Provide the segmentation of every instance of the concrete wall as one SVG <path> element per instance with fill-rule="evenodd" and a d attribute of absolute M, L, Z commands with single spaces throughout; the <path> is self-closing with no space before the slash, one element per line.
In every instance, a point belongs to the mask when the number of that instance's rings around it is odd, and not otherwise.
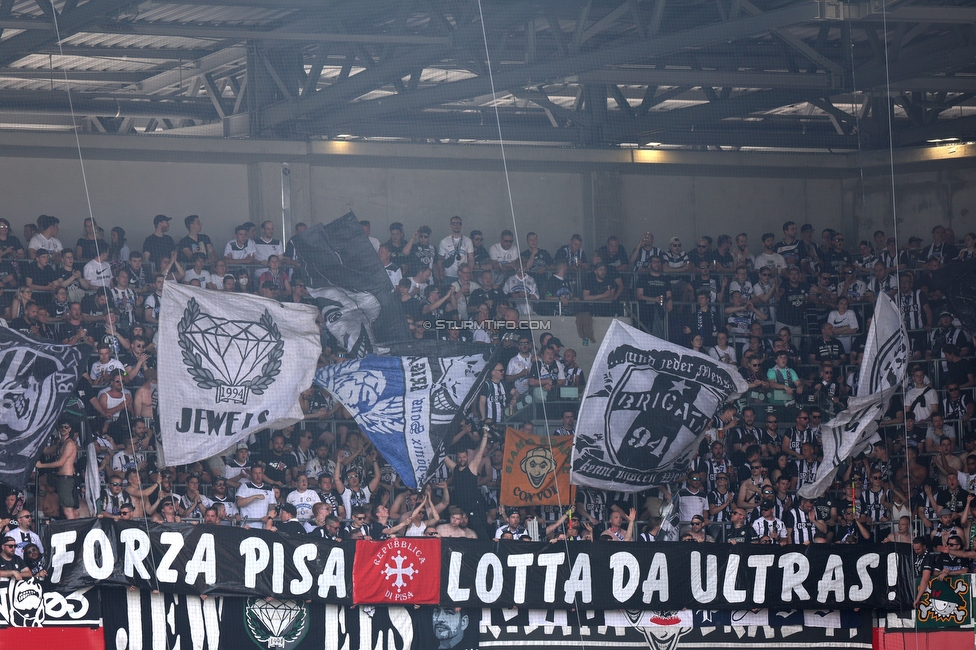
<path fill-rule="evenodd" d="M 452 215 L 462 215 L 465 235 L 476 228 L 484 232 L 487 245 L 497 242 L 502 229 L 513 230 L 513 206 L 520 239 L 524 242 L 525 234 L 530 231 L 538 231 L 543 246 L 553 252 L 575 232 L 581 232 L 583 227 L 582 190 L 579 174 L 514 172 L 510 174 L 512 198 L 511 204 L 503 172 L 349 167 L 329 167 L 313 166 L 311 170 L 311 212 L 316 222 L 328 222 L 352 209 L 361 219 L 370 219 L 373 236 L 385 241 L 390 223 L 398 221 L 404 224 L 407 237 L 421 225 L 429 225 L 433 231 L 431 241 L 435 243 L 449 233 L 449 220 Z"/>
<path fill-rule="evenodd" d="M 248 212 L 247 168 L 243 165 L 222 165 L 194 163 L 89 160 L 84 165 L 93 214 L 107 233 L 114 225 L 126 229 L 130 247 L 141 247 L 144 238 L 152 232 L 152 217 L 161 213 L 174 218 L 170 231 L 176 240 L 185 235 L 182 218 L 189 214 L 200 214 L 206 229 L 220 246 L 231 236 L 222 235 L 228 224 L 246 221 Z M 77 160 L 3 157 L 0 161 L 0 214 L 11 222 L 14 234 L 21 238 L 23 224 L 35 221 L 39 214 L 55 215 L 61 220 L 59 239 L 67 246 L 72 246 L 82 233 L 82 222 L 89 214 L 81 166 Z"/>
<path fill-rule="evenodd" d="M 655 233 L 659 247 L 674 235 L 680 237 L 688 250 L 699 235 L 748 233 L 754 251 L 760 248 L 759 235 L 766 230 L 779 234 L 783 220 L 844 230 L 850 247 L 879 228 L 891 234 L 891 183 L 882 165 L 870 170 L 862 184 L 859 168 L 824 170 L 822 159 L 816 158 L 804 177 L 805 158 L 793 157 L 794 168 L 784 173 L 768 163 L 761 169 L 718 164 L 672 168 L 602 163 L 600 159 L 567 164 L 559 152 L 531 151 L 536 159 L 511 166 L 511 192 L 522 246 L 526 231 L 539 231 L 542 246 L 553 252 L 576 231 L 584 235 L 586 249 L 592 251 L 611 234 L 619 235 L 629 249 L 646 229 Z M 504 173 L 488 153 L 472 163 L 470 149 L 458 149 L 458 165 L 451 164 L 451 149 L 440 147 L 437 159 L 361 157 L 351 163 L 335 157 L 291 155 L 291 221 L 326 222 L 352 209 L 362 218 L 372 220 L 374 235 L 384 240 L 391 221 L 402 221 L 410 231 L 425 223 L 432 227 L 435 241 L 446 235 L 450 215 L 464 216 L 466 232 L 476 227 L 486 232 L 486 245 L 497 241 L 500 231 L 513 226 Z M 138 151 L 138 156 L 121 148 L 87 156 L 85 167 L 93 211 L 105 229 L 121 225 L 137 247 L 151 230 L 152 216 L 160 212 L 175 217 L 170 233 L 176 238 L 183 236 L 182 216 L 199 213 L 216 245 L 222 248 L 239 222 L 269 218 L 281 223 L 281 161 L 289 157 L 272 152 L 259 161 L 228 153 L 209 157 L 204 153 Z M 20 234 L 22 224 L 45 212 L 62 218 L 61 240 L 71 244 L 81 235 L 81 222 L 88 212 L 81 167 L 68 146 L 53 155 L 29 154 L 0 157 L 0 191 L 3 197 L 2 213 Z M 976 228 L 976 165 L 948 170 L 901 173 L 894 178 L 900 240 L 916 234 L 926 239 L 935 222 L 953 226 L 958 236 Z M 211 147 L 258 146 L 217 140 Z M 119 142 L 117 137 L 98 141 Z"/>
<path fill-rule="evenodd" d="M 931 227 L 938 224 L 953 228 L 958 239 L 968 232 L 976 230 L 976 168 L 895 175 L 893 184 L 890 176 L 869 177 L 862 183 L 857 179 L 845 181 L 844 202 L 862 234 L 862 238 L 869 238 L 875 229 L 884 229 L 889 236 L 893 235 L 892 202 L 893 193 L 899 240 L 904 241 L 915 234 L 929 243 Z"/>

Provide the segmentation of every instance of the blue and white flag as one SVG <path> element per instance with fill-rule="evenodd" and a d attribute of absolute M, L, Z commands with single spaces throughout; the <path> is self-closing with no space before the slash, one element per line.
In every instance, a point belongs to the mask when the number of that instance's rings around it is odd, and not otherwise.
<path fill-rule="evenodd" d="M 798 495 L 804 498 L 818 498 L 830 487 L 841 463 L 866 450 L 875 441 L 879 421 L 888 407 L 889 401 L 904 379 L 909 353 L 908 339 L 904 322 L 895 303 L 885 293 L 879 293 L 873 317 L 868 333 L 859 377 L 857 395 L 849 400 L 847 407 L 822 427 L 823 458 L 814 481 L 803 485 L 798 490 Z"/>
<path fill-rule="evenodd" d="M 364 433 L 409 487 L 421 485 L 440 461 L 443 440 L 457 425 L 469 408 L 474 395 L 484 380 L 486 366 L 492 357 L 492 350 L 486 346 L 463 346 L 476 351 L 460 356 L 430 354 L 423 356 L 385 356 L 373 355 L 322 368 L 316 374 L 315 383 L 333 395 L 351 414 Z M 442 352 L 449 354 L 452 347 L 448 343 L 431 341 L 432 346 L 443 348 Z"/>
<path fill-rule="evenodd" d="M 285 427 L 304 418 L 298 395 L 312 385 L 317 361 L 321 353 L 320 332 L 316 324 L 317 310 L 309 305 L 285 303 L 252 295 L 213 291 L 167 281 L 163 290 L 158 349 L 159 407 L 159 427 L 165 463 L 174 465 L 190 463 L 216 455 L 260 429 Z"/>
<path fill-rule="evenodd" d="M 748 385 L 735 369 L 708 356 L 673 344 L 614 321 L 604 339 L 592 368 L 579 414 L 572 464 L 572 483 L 601 489 L 634 492 L 673 481 L 686 472 L 691 459 L 720 405 L 748 390 Z"/>
<path fill-rule="evenodd" d="M 81 352 L 74 346 L 51 343 L 5 327 L 0 329 L 0 482 L 18 490 L 24 488 L 46 441 L 51 434 L 68 398 L 74 393 L 79 375 Z"/>

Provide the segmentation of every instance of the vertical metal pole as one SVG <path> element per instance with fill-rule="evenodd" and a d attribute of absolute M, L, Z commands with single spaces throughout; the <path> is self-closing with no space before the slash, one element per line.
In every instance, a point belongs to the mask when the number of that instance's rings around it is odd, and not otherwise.
<path fill-rule="evenodd" d="M 281 163 L 281 201 L 282 221 L 281 240 L 284 244 L 290 239 L 292 232 L 291 203 L 290 172 L 291 174 L 289 163 Z"/>

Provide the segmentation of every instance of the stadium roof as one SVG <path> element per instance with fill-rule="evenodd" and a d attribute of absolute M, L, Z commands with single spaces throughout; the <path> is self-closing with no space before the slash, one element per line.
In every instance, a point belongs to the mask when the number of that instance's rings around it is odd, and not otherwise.
<path fill-rule="evenodd" d="M 137 137 L 196 136 L 297 140 L 337 140 L 472 143 L 497 141 L 496 109 L 506 143 L 597 148 L 656 147 L 686 149 L 846 151 L 906 147 L 933 142 L 976 139 L 976 3 L 848 2 L 801 0 L 539 0 L 184 0 L 180 1 L 48 0 L 0 0 L 0 130 L 72 130 Z"/>

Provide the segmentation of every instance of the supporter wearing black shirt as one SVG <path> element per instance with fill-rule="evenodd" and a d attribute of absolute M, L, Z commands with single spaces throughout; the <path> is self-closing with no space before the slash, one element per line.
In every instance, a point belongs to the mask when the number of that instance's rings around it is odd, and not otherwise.
<path fill-rule="evenodd" d="M 28 264 L 25 272 L 26 284 L 34 290 L 35 294 L 32 298 L 44 307 L 50 302 L 50 295 L 41 293 L 54 290 L 54 285 L 58 280 L 58 271 L 50 263 L 50 255 L 47 251 L 39 250 L 34 261 Z"/>
<path fill-rule="evenodd" d="M 600 259 L 610 267 L 618 272 L 627 270 L 629 266 L 629 257 L 623 247 L 620 246 L 618 238 L 611 236 L 607 241 L 606 245 L 596 250 L 594 255 L 599 255 Z"/>
<path fill-rule="evenodd" d="M 833 337 L 833 325 L 828 322 L 821 323 L 821 336 L 812 341 L 810 349 L 809 363 L 822 362 L 829 362 L 836 366 L 846 362 L 846 355 L 840 342 Z"/>
<path fill-rule="evenodd" d="M 458 452 L 456 461 L 449 457 L 445 458 L 445 464 L 451 472 L 452 485 L 451 490 L 451 502 L 463 510 L 469 517 L 468 528 L 475 532 L 480 539 L 490 539 L 486 517 L 487 505 L 484 494 L 478 483 L 478 475 L 488 440 L 489 436 L 483 435 L 478 449 L 474 454 L 473 458 L 467 458 L 470 452 L 464 451 Z"/>
<path fill-rule="evenodd" d="M 840 233 L 835 233 L 831 241 L 832 244 L 829 250 L 824 251 L 823 258 L 823 271 L 828 271 L 834 276 L 840 276 L 843 269 L 846 265 L 853 264 L 854 258 L 844 248 L 844 236 Z"/>
<path fill-rule="evenodd" d="M 611 301 L 617 296 L 617 284 L 608 277 L 607 265 L 601 261 L 583 283 L 583 299 L 584 303 L 592 301 Z M 613 304 L 598 304 L 594 303 L 586 306 L 593 316 L 612 316 L 616 310 Z"/>
<path fill-rule="evenodd" d="M 483 271 L 481 275 L 481 288 L 471 293 L 468 303 L 469 315 L 482 304 L 487 304 L 489 311 L 489 316 L 493 317 L 496 313 L 498 304 L 505 299 L 504 294 L 494 284 L 493 272 L 489 271 Z"/>
<path fill-rule="evenodd" d="M 796 238 L 797 228 L 795 222 L 787 221 L 783 226 L 784 239 L 774 246 L 774 251 L 782 256 L 788 266 L 799 266 L 801 261 L 806 257 L 806 249 L 804 243 L 800 240 Z"/>
<path fill-rule="evenodd" d="M 275 432 L 272 438 L 271 445 L 271 449 L 266 451 L 262 458 L 266 464 L 265 471 L 265 482 L 274 485 L 281 487 L 287 482 L 288 471 L 292 465 L 292 459 L 291 454 L 285 452 L 285 438 L 283 434 L 279 432 Z"/>
<path fill-rule="evenodd" d="M 177 247 L 172 237 L 166 234 L 169 228 L 169 223 L 172 219 L 164 215 L 157 215 L 154 219 L 155 232 L 145 239 L 143 247 L 143 259 L 159 266 L 164 258 L 168 258 L 173 254 Z"/>
<path fill-rule="evenodd" d="M 780 289 L 776 317 L 777 321 L 793 328 L 800 327 L 804 324 L 804 309 L 809 289 L 807 285 L 800 282 L 800 271 L 794 268 L 788 271 L 788 280 Z"/>
<path fill-rule="evenodd" d="M 746 544 L 750 544 L 754 542 L 756 538 L 755 530 L 747 523 L 746 510 L 734 504 L 731 511 L 730 518 L 731 524 L 725 529 L 725 538 L 726 542 L 733 545 Z"/>

